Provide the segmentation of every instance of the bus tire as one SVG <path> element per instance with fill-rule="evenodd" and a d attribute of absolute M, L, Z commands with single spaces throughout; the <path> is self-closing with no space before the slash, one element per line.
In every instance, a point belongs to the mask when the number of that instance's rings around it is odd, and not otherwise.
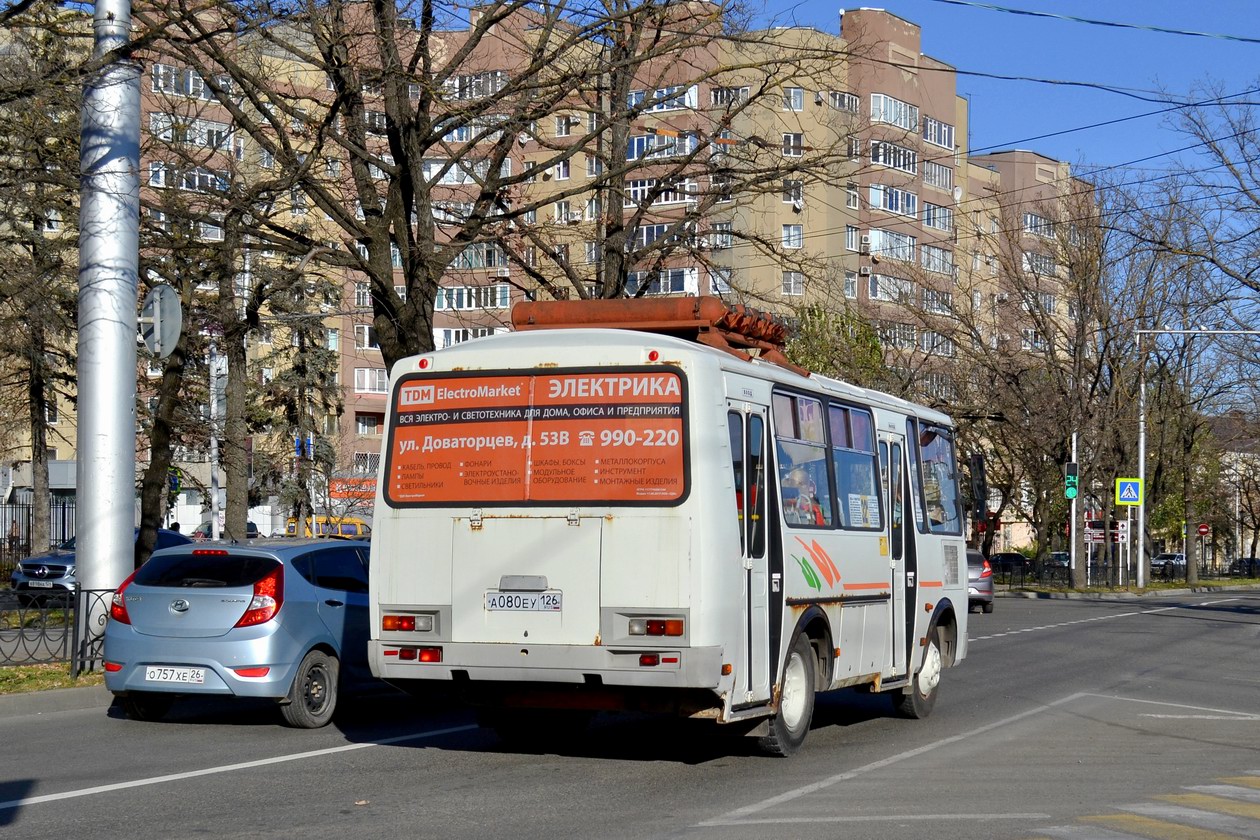
<path fill-rule="evenodd" d="M 338 697 L 339 665 L 337 659 L 319 650 L 311 650 L 301 661 L 285 702 L 280 708 L 285 723 L 294 728 L 314 729 L 325 726 L 330 722 L 335 711 Z"/>
<path fill-rule="evenodd" d="M 759 739 L 760 748 L 770 754 L 778 756 L 790 756 L 799 750 L 807 735 L 811 724 L 815 701 L 816 659 L 814 651 L 807 636 L 803 634 L 798 635 L 789 653 L 784 669 L 780 691 L 778 711 L 768 721 L 769 733 Z"/>
<path fill-rule="evenodd" d="M 901 716 L 914 719 L 922 719 L 928 717 L 932 711 L 936 700 L 943 664 L 939 638 L 939 629 L 934 625 L 928 632 L 922 663 L 906 692 L 901 697 L 897 705 L 897 711 Z"/>

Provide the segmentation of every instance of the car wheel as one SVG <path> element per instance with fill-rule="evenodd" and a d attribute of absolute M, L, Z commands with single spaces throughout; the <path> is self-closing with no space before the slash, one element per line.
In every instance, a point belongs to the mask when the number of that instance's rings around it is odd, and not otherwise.
<path fill-rule="evenodd" d="M 922 719 L 930 715 L 936 700 L 943 663 L 940 647 L 938 628 L 934 626 L 929 630 L 922 663 L 908 690 L 901 698 L 897 706 L 898 713 L 907 718 Z"/>
<path fill-rule="evenodd" d="M 788 756 L 798 751 L 807 736 L 811 723 L 815 700 L 815 673 L 816 657 L 807 635 L 799 634 L 789 653 L 780 687 L 778 712 L 768 720 L 769 733 L 759 739 L 760 748 L 771 755 Z"/>
<path fill-rule="evenodd" d="M 292 685 L 281 709 L 285 722 L 292 727 L 312 729 L 323 727 L 330 722 L 336 707 L 338 689 L 339 665 L 338 660 L 319 650 L 312 650 L 306 654 L 299 666 Z"/>
<path fill-rule="evenodd" d="M 174 695 L 149 692 L 132 692 L 121 698 L 124 712 L 129 719 L 139 721 L 157 721 L 162 719 L 170 709 L 175 699 Z"/>
<path fill-rule="evenodd" d="M 991 614 L 994 609 L 994 605 L 991 601 L 982 605 L 982 609 L 983 613 L 987 614 Z"/>

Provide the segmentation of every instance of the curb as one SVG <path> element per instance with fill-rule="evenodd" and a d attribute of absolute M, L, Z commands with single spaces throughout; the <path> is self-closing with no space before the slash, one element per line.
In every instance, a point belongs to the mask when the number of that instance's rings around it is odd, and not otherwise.
<path fill-rule="evenodd" d="M 11 717 L 69 711 L 77 711 L 108 708 L 113 703 L 113 695 L 102 685 L 77 688 L 67 688 L 0 695 L 0 717 Z"/>

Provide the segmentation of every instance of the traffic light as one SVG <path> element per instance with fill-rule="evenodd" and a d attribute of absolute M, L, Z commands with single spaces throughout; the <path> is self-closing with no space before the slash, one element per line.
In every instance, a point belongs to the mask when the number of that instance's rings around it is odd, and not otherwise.
<path fill-rule="evenodd" d="M 1065 486 L 1064 493 L 1066 499 L 1071 500 L 1076 499 L 1078 492 L 1078 464 L 1075 462 L 1070 462 L 1065 465 Z"/>

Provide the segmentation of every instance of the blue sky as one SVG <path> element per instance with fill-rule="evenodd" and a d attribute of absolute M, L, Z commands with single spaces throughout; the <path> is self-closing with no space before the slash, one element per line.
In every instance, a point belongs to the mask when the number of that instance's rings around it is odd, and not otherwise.
<path fill-rule="evenodd" d="M 1260 2 L 1253 0 L 976 0 L 976 5 L 957 5 L 939 0 L 868 0 L 860 5 L 885 9 L 922 27 L 922 51 L 963 71 L 1105 85 L 1155 97 L 1161 89 L 1183 100 L 1206 81 L 1220 82 L 1231 95 L 1260 86 L 1260 43 L 1111 27 L 1040 17 L 1023 16 L 981 7 L 985 5 L 1142 26 L 1260 39 Z M 1081 175 L 1099 167 L 1122 167 L 1147 174 L 1169 169 L 1175 161 L 1166 154 L 1191 142 L 1167 125 L 1167 116 L 1147 116 L 1093 129 L 1085 126 L 1163 109 L 1162 105 L 1092 88 L 958 76 L 958 92 L 971 100 L 971 144 L 974 151 L 996 148 L 1028 148 L 1071 163 Z M 766 7 L 782 23 L 792 22 L 837 32 L 840 5 L 824 0 L 805 0 L 792 6 Z M 1260 103 L 1260 93 L 1249 98 Z"/>

